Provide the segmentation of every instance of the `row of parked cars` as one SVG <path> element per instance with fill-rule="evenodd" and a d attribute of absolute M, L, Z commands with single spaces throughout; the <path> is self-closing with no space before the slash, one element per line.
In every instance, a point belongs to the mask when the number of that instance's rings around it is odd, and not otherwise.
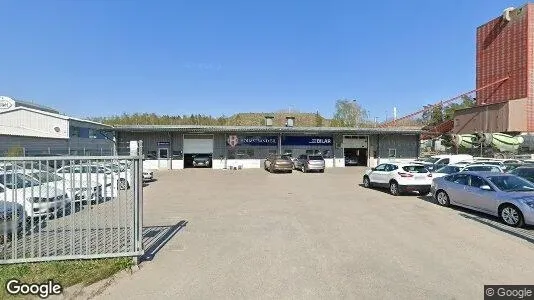
<path fill-rule="evenodd" d="M 315 171 L 313 172 L 317 172 L 324 173 L 325 167 L 325 161 L 322 155 L 312 155 L 304 154 L 294 158 L 288 155 L 282 155 L 272 154 L 267 157 L 264 162 L 264 169 L 272 173 L 275 172 L 288 172 L 290 173 L 294 170 L 299 170 L 305 173 Z"/>
<path fill-rule="evenodd" d="M 455 205 L 478 211 L 499 217 L 505 224 L 515 227 L 520 227 L 526 224 L 534 226 L 534 163 L 529 161 L 511 160 L 481 159 L 473 158 L 469 160 L 456 161 L 452 164 L 447 164 L 436 169 L 434 165 L 429 168 L 428 164 L 417 161 L 409 163 L 384 163 L 366 171 L 363 177 L 363 185 L 368 188 L 375 187 L 386 187 L 392 195 L 398 195 L 410 192 L 417 192 L 421 195 L 431 194 L 436 200 L 439 205 L 446 206 Z"/>
<path fill-rule="evenodd" d="M 126 161 L 120 161 L 104 163 L 86 162 L 73 162 L 62 167 L 52 166 L 35 161 L 10 162 L 0 163 L 0 237 L 21 229 L 21 223 L 32 218 L 55 217 L 62 216 L 68 213 L 73 205 L 77 206 L 90 202 L 94 204 L 116 197 L 120 190 L 128 190 L 133 183 L 132 168 Z M 143 181 L 153 180 L 153 171 L 143 170 Z"/>

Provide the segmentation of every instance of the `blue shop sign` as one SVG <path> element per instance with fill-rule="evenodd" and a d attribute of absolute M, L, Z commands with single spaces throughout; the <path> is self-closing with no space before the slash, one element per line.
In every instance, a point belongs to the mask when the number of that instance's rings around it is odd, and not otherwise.
<path fill-rule="evenodd" d="M 278 137 L 274 136 L 244 136 L 230 135 L 227 139 L 226 144 L 233 147 L 242 145 L 259 146 L 278 146 Z"/>
<path fill-rule="evenodd" d="M 333 145 L 333 141 L 332 137 L 324 137 L 302 136 L 284 136 L 286 137 L 282 137 L 282 145 L 305 145 L 303 146 L 312 145 L 318 145 L 329 146 Z"/>

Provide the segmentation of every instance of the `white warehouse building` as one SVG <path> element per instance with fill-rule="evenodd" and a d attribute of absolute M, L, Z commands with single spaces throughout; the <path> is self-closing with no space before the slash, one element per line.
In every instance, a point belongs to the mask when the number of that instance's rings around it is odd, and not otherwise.
<path fill-rule="evenodd" d="M 113 131 L 112 127 L 99 123 L 66 116 L 53 109 L 24 101 L 17 100 L 4 96 L 0 96 L 0 156 L 12 155 L 38 156 L 55 155 L 110 155 L 115 154 L 115 147 Z"/>

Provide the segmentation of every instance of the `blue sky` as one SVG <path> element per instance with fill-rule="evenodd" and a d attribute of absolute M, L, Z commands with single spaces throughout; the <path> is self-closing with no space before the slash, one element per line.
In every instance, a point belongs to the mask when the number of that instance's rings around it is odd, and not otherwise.
<path fill-rule="evenodd" d="M 325 116 L 332 117 L 336 99 L 355 98 L 370 112 L 370 116 L 382 119 L 396 106 L 400 116 L 419 109 L 424 105 L 446 99 L 475 87 L 475 28 L 497 16 L 508 6 L 520 6 L 525 2 L 489 0 L 409 1 L 296 1 L 217 1 L 198 0 L 194 1 L 78 0 L 2 0 L 0 4 L 0 67 L 0 94 L 48 105 L 74 116 L 99 116 L 135 112 L 152 112 L 162 114 L 182 114 L 201 113 L 215 115 L 228 115 L 238 112 L 274 111 L 291 107 L 303 111 L 319 112 Z"/>

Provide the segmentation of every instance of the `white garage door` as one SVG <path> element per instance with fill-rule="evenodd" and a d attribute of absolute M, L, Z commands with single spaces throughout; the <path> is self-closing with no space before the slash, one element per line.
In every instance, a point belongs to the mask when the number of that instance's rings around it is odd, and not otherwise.
<path fill-rule="evenodd" d="M 209 153 L 213 153 L 213 147 L 214 145 L 213 140 L 213 136 L 209 135 L 205 136 L 200 135 L 190 136 L 186 135 L 184 138 L 184 142 L 183 153 L 185 154 L 200 153 L 205 154 Z"/>

